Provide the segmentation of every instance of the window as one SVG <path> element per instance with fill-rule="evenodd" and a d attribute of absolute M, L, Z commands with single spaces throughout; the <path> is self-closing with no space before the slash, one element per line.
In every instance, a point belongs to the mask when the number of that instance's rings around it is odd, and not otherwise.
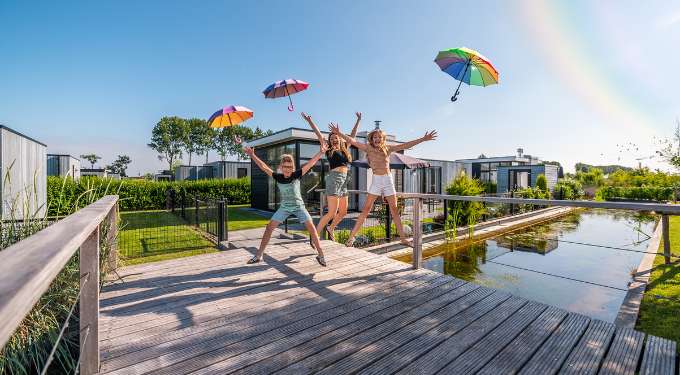
<path fill-rule="evenodd" d="M 497 166 L 498 167 L 500 163 L 490 163 L 490 167 L 489 169 L 494 171 L 497 170 Z"/>
<path fill-rule="evenodd" d="M 318 144 L 301 143 L 299 144 L 300 148 L 300 158 L 305 158 L 310 159 L 314 157 L 319 151 L 320 149 L 320 145 Z"/>
<path fill-rule="evenodd" d="M 488 171 L 489 169 L 489 163 L 481 163 L 480 166 L 480 170 L 483 171 Z"/>
<path fill-rule="evenodd" d="M 237 178 L 240 178 L 247 177 L 247 168 L 238 168 L 237 171 Z"/>
<path fill-rule="evenodd" d="M 480 181 L 484 182 L 488 182 L 489 180 L 489 173 L 488 171 L 486 172 L 481 172 L 480 177 Z"/>

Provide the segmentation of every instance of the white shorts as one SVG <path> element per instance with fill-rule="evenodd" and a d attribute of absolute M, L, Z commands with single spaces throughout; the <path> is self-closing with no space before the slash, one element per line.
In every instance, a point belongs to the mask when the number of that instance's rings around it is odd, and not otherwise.
<path fill-rule="evenodd" d="M 372 180 L 370 188 L 368 192 L 371 194 L 379 196 L 389 196 L 396 195 L 396 191 L 393 182 L 391 174 L 385 175 L 374 175 L 372 176 Z"/>

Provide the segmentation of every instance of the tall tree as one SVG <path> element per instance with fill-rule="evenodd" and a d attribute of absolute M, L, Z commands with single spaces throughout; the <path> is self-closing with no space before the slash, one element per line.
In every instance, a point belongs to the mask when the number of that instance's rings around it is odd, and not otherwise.
<path fill-rule="evenodd" d="M 186 121 L 187 132 L 184 141 L 184 151 L 188 152 L 189 158 L 189 165 L 191 165 L 192 154 L 200 155 L 204 149 L 203 140 L 205 136 L 206 130 L 205 128 L 207 124 L 205 120 L 197 119 L 198 118 L 193 118 Z"/>
<path fill-rule="evenodd" d="M 126 170 L 128 166 L 131 162 L 131 160 L 128 156 L 124 155 L 118 155 L 118 157 L 110 166 L 111 171 L 114 173 L 118 173 L 122 176 L 127 177 L 126 172 Z"/>
<path fill-rule="evenodd" d="M 248 158 L 247 154 L 243 151 L 242 145 L 238 143 L 234 140 L 234 135 L 244 142 L 259 138 L 273 133 L 272 129 L 264 131 L 257 126 L 254 130 L 244 125 L 237 124 L 232 126 L 219 129 L 216 130 L 216 136 L 213 148 L 221 157 L 223 162 L 227 156 L 232 155 L 236 156 L 238 160 L 243 160 Z"/>
<path fill-rule="evenodd" d="M 676 128 L 673 137 L 673 141 L 669 141 L 667 138 L 661 142 L 663 146 L 661 150 L 655 152 L 666 162 L 677 169 L 680 169 L 680 119 L 676 117 Z"/>
<path fill-rule="evenodd" d="M 215 136 L 215 129 L 210 127 L 205 120 L 197 119 L 191 119 L 196 120 L 194 123 L 195 129 L 193 129 L 197 132 L 196 141 L 196 154 L 201 155 L 205 154 L 206 158 L 206 163 L 208 163 L 208 156 L 209 150 L 214 149 L 213 145 Z"/>
<path fill-rule="evenodd" d="M 91 163 L 92 169 L 94 169 L 94 165 L 96 162 L 102 158 L 98 156 L 93 154 L 88 154 L 90 155 L 80 155 L 80 158 L 84 159 Z"/>
<path fill-rule="evenodd" d="M 152 131 L 152 139 L 148 146 L 159 153 L 158 160 L 168 162 L 171 173 L 173 164 L 177 160 L 183 156 L 182 149 L 186 135 L 186 127 L 183 119 L 176 117 L 163 117 L 156 125 Z"/>

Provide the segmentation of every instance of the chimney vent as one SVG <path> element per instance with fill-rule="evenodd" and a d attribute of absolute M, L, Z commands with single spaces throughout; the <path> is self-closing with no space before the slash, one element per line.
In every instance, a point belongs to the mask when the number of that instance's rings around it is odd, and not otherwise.
<path fill-rule="evenodd" d="M 375 129 L 380 129 L 380 122 L 382 121 L 378 120 L 373 121 L 375 122 Z"/>
<path fill-rule="evenodd" d="M 519 158 L 523 158 L 524 157 L 523 154 L 523 149 L 521 148 L 519 148 L 517 149 L 518 155 Z"/>

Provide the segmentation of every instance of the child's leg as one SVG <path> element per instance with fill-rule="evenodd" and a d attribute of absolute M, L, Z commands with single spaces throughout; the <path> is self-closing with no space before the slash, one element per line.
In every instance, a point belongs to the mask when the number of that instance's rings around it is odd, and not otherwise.
<path fill-rule="evenodd" d="M 327 196 L 328 204 L 328 212 L 320 220 L 316 230 L 320 234 L 322 230 L 335 215 L 338 209 L 338 202 L 339 198 L 334 196 Z"/>
<path fill-rule="evenodd" d="M 313 224 L 313 221 L 309 220 L 311 221 L 307 221 L 303 224 L 309 232 L 312 240 L 318 252 L 318 256 L 323 259 L 324 255 L 323 252 L 321 248 L 321 243 L 320 243 L 318 234 Z"/>
<path fill-rule="evenodd" d="M 397 200 L 396 195 L 386 196 L 393 219 L 401 240 L 401 243 L 413 247 L 412 243 L 406 239 L 397 206 Z"/>
<path fill-rule="evenodd" d="M 278 222 L 273 220 L 271 221 L 270 221 L 266 227 L 266 229 L 260 244 L 259 250 L 256 256 L 259 260 L 262 260 L 264 251 L 269 241 L 270 241 L 271 235 L 274 229 L 278 227 L 281 224 Z"/>
<path fill-rule="evenodd" d="M 336 215 L 328 229 L 330 232 L 334 231 L 336 227 L 341 221 L 347 213 L 348 199 L 348 197 L 340 197 L 336 200 L 338 200 L 338 210 L 337 215 Z"/>
<path fill-rule="evenodd" d="M 355 236 L 358 231 L 361 227 L 363 223 L 368 215 L 378 195 L 371 194 L 369 193 L 366 200 L 365 205 L 351 233 L 347 243 L 353 242 Z"/>

